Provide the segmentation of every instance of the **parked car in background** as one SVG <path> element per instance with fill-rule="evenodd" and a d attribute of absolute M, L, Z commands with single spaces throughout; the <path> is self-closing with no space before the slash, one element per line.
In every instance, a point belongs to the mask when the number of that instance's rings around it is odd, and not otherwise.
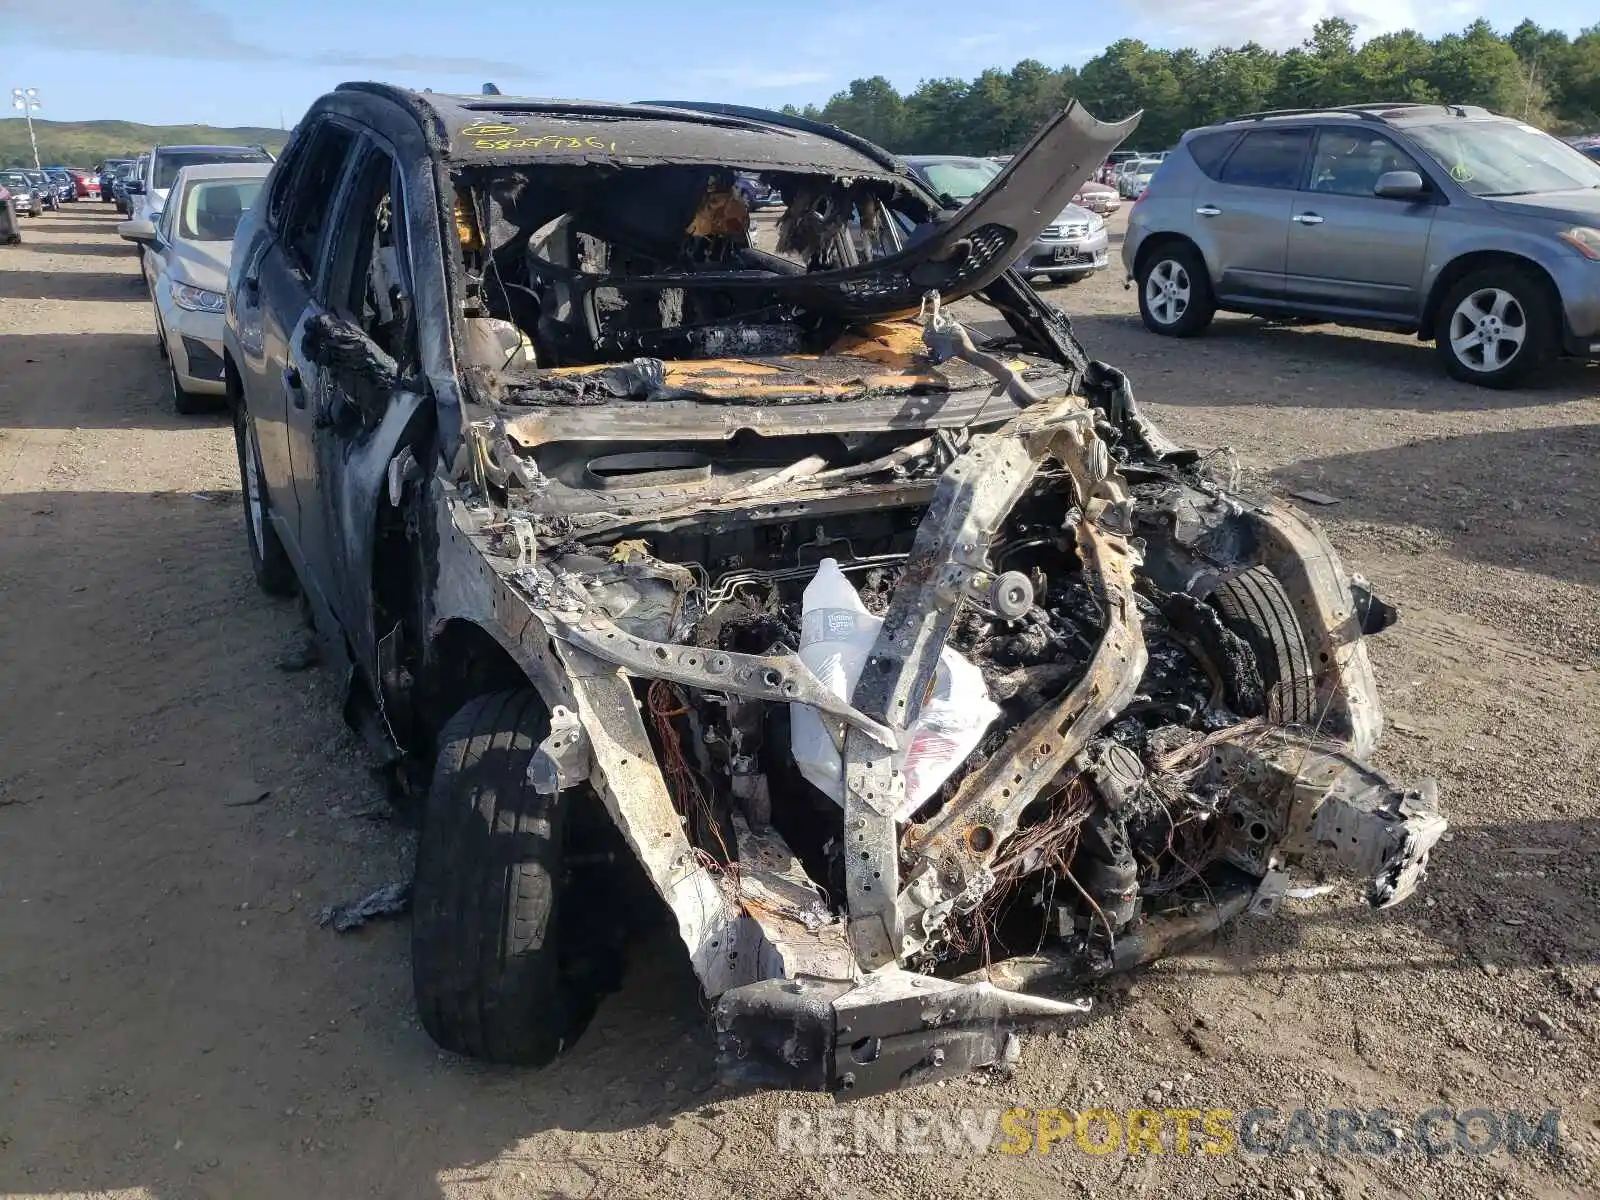
<path fill-rule="evenodd" d="M 101 162 L 96 169 L 100 177 L 101 186 L 100 199 L 102 203 L 116 203 L 115 190 L 117 182 L 132 165 L 133 159 L 108 159 Z"/>
<path fill-rule="evenodd" d="M 171 185 L 169 197 L 158 225 L 134 219 L 118 232 L 145 248 L 145 260 L 153 269 L 150 284 L 159 349 L 167 362 L 172 403 L 176 412 L 188 415 L 216 406 L 224 392 L 222 342 L 227 274 L 234 233 L 243 214 L 251 208 L 271 167 L 271 162 L 217 164 L 182 168 Z"/>
<path fill-rule="evenodd" d="M 1142 157 L 1139 151 L 1125 150 L 1118 150 L 1107 156 L 1098 173 L 1097 177 L 1099 181 L 1114 187 L 1119 170 L 1122 164 Z"/>
<path fill-rule="evenodd" d="M 49 179 L 59 201 L 63 203 L 77 202 L 78 198 L 77 184 L 70 169 L 56 166 L 47 168 L 43 171 Z"/>
<path fill-rule="evenodd" d="M 99 200 L 101 191 L 101 178 L 97 171 L 85 171 L 80 170 L 71 172 L 76 187 L 78 199 Z"/>
<path fill-rule="evenodd" d="M 1013 264 L 1025 276 L 1073 283 L 1107 267 L 1109 242 L 1103 217 L 1070 202 Z M 907 156 L 904 160 L 911 172 L 949 207 L 960 208 L 978 194 L 1005 168 L 989 158 L 947 156 Z"/>
<path fill-rule="evenodd" d="M 1091 212 L 1104 216 L 1119 210 L 1121 206 L 1121 199 L 1114 187 L 1092 180 L 1083 184 L 1073 198 L 1073 203 Z"/>
<path fill-rule="evenodd" d="M 239 162 L 270 163 L 273 158 L 262 146 L 172 145 L 154 147 L 148 156 L 141 156 L 142 170 L 138 176 L 129 180 L 128 186 L 133 218 L 155 222 L 163 211 L 168 193 L 179 171 L 186 167 L 217 163 L 235 163 Z"/>
<path fill-rule="evenodd" d="M 140 155 L 119 175 L 114 191 L 114 195 L 119 213 L 132 216 L 133 197 L 131 189 L 136 180 L 142 179 L 148 160 L 148 155 Z"/>
<path fill-rule="evenodd" d="M 1156 172 L 1161 166 L 1161 160 L 1153 158 L 1140 158 L 1126 163 L 1118 177 L 1118 191 L 1123 198 L 1137 200 L 1143 193 Z"/>
<path fill-rule="evenodd" d="M 147 157 L 142 157 L 143 171 L 138 177 L 130 177 L 127 187 L 131 208 L 130 221 L 119 227 L 119 232 L 126 240 L 132 240 L 123 230 L 144 221 L 153 226 L 160 221 L 171 188 L 179 172 L 187 167 L 213 164 L 272 163 L 273 157 L 261 146 L 174 146 L 156 146 Z M 148 245 L 141 247 L 142 267 L 147 282 L 154 283 L 155 265 Z"/>
<path fill-rule="evenodd" d="M 0 181 L 0 245 L 16 245 L 22 241 L 15 202 L 11 191 L 4 183 Z"/>
<path fill-rule="evenodd" d="M 1306 317 L 1411 333 L 1435 343 L 1443 367 L 1456 378 L 1491 387 L 1515 386 L 1557 353 L 1600 359 L 1600 164 L 1524 122 L 1463 105 L 1386 104 L 1255 114 L 1189 132 L 1132 212 L 1121 255 L 1128 275 L 1137 282 L 1143 323 L 1153 332 L 1187 337 L 1203 330 L 1217 310 Z"/>
<path fill-rule="evenodd" d="M 19 169 L 2 169 L 0 173 L 0 184 L 6 187 L 11 194 L 15 209 L 19 216 L 37 216 L 43 211 L 44 203 L 42 196 L 37 192 L 27 173 Z"/>
<path fill-rule="evenodd" d="M 35 196 L 41 203 L 41 207 L 52 211 L 60 209 L 61 201 L 58 187 L 43 170 L 32 169 L 25 172 Z"/>

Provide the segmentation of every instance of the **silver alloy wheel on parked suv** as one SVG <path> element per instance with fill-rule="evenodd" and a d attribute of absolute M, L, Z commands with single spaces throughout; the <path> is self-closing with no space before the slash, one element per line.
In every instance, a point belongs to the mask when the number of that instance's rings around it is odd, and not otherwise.
<path fill-rule="evenodd" d="M 1152 318 L 1163 325 L 1172 325 L 1180 321 L 1188 308 L 1192 297 L 1192 283 L 1183 264 L 1172 259 L 1163 259 L 1150 273 L 1145 283 L 1146 306 Z"/>
<path fill-rule="evenodd" d="M 1521 351 L 1528 332 L 1527 316 L 1517 297 L 1504 289 L 1490 287 L 1475 291 L 1462 299 L 1452 313 L 1449 330 L 1451 344 L 1457 358 L 1469 370 L 1486 373 L 1506 368 Z"/>

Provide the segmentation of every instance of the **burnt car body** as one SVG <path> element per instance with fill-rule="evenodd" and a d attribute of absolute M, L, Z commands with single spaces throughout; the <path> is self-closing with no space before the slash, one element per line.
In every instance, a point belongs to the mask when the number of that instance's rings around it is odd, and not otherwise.
<path fill-rule="evenodd" d="M 618 909 L 645 903 L 669 914 L 714 1013 L 720 1067 L 741 1082 L 869 1094 L 1002 1061 L 1022 1025 L 1080 1015 L 1088 1003 L 1043 997 L 1038 984 L 1083 985 L 1179 949 L 1281 891 L 1286 869 L 1311 852 L 1360 876 L 1374 907 L 1411 894 L 1444 827 L 1430 785 L 1402 789 L 1367 765 L 1383 723 L 1363 638 L 1395 615 L 1345 570 L 1321 531 L 1289 508 L 1234 498 L 1211 457 L 1174 445 L 1142 414 L 1122 373 L 1088 357 L 1066 321 L 1007 267 L 1135 123 L 1104 125 L 1073 106 L 1049 121 L 982 194 L 950 213 L 890 154 L 839 130 L 779 114 L 719 105 L 561 103 L 347 85 L 314 103 L 235 236 L 224 347 L 255 573 L 268 591 L 303 594 L 327 647 L 350 664 L 347 712 L 422 806 L 413 920 L 413 969 L 422 1024 L 446 1048 L 506 1061 L 546 1062 L 578 1033 L 621 961 Z M 913 738 L 950 654 L 977 670 L 994 716 L 977 747 L 923 799 L 908 789 Z M 801 657 L 820 614 L 801 595 L 830 558 L 880 623 L 853 687 L 826 682 Z M 791 752 L 800 715 L 822 720 L 833 740 L 838 797 L 801 777 Z M 756 175 L 784 198 L 774 249 L 752 247 L 737 175 Z M 1009 331 L 979 346 L 948 305 L 976 293 L 1001 314 Z"/>

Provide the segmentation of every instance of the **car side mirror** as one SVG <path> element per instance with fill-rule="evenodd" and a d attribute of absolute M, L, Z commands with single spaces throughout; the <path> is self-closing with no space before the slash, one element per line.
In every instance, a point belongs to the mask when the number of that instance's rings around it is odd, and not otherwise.
<path fill-rule="evenodd" d="M 145 246 L 154 246 L 160 241 L 153 221 L 140 219 L 125 222 L 118 226 L 118 235 L 124 239 Z"/>
<path fill-rule="evenodd" d="M 134 180 L 128 180 L 125 185 L 125 190 L 131 195 L 142 195 L 146 191 L 142 181 Z"/>
<path fill-rule="evenodd" d="M 1384 172 L 1378 179 L 1374 187 L 1374 195 L 1381 198 L 1413 199 L 1423 194 L 1425 190 L 1424 181 L 1418 172 L 1409 170 Z"/>

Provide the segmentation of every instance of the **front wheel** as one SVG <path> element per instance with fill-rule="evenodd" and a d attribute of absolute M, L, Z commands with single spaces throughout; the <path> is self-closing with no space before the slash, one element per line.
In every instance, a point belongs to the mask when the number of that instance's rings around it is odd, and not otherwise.
<path fill-rule="evenodd" d="M 286 597 L 296 595 L 298 584 L 292 564 L 269 518 L 271 510 L 253 424 L 241 395 L 234 406 L 234 432 L 240 471 L 247 540 L 254 576 L 262 590 L 270 595 Z"/>
<path fill-rule="evenodd" d="M 1192 247 L 1181 243 L 1170 243 L 1156 249 L 1146 256 L 1137 273 L 1140 315 L 1147 329 L 1163 336 L 1188 337 L 1198 334 L 1208 326 L 1216 312 L 1205 262 Z"/>
<path fill-rule="evenodd" d="M 597 997 L 575 982 L 562 948 L 565 797 L 538 793 L 528 775 L 530 762 L 549 729 L 549 715 L 536 691 L 518 690 L 485 695 L 469 701 L 443 728 L 418 846 L 413 901 L 412 949 L 414 990 L 420 1021 L 434 1041 L 447 1050 L 498 1063 L 544 1065 L 557 1056 L 585 1025 Z"/>
<path fill-rule="evenodd" d="M 1446 372 L 1454 378 L 1489 388 L 1510 388 L 1521 384 L 1549 360 L 1556 346 L 1559 314 L 1542 282 L 1529 271 L 1510 267 L 1492 267 L 1468 274 L 1450 290 L 1440 307 L 1435 333 L 1436 348 Z"/>

